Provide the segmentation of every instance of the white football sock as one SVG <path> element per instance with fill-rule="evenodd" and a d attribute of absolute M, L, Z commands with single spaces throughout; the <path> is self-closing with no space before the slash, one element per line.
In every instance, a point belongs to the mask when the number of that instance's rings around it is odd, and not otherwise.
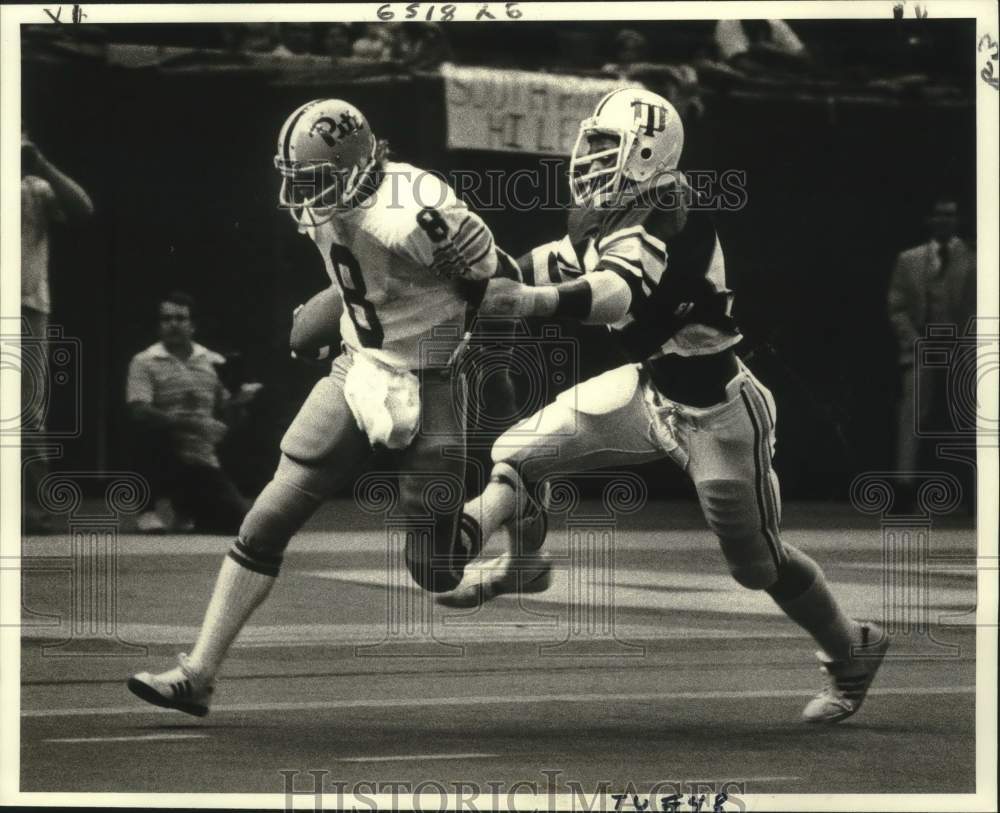
<path fill-rule="evenodd" d="M 227 555 L 222 564 L 212 596 L 205 614 L 198 640 L 188 659 L 189 666 L 200 675 L 211 681 L 217 672 L 230 646 L 254 611 L 265 600 L 277 577 L 256 572 L 245 567 Z"/>
<path fill-rule="evenodd" d="M 465 504 L 464 512 L 479 523 L 483 545 L 489 540 L 492 535 L 514 516 L 517 504 L 516 495 L 513 489 L 508 483 L 491 479 L 481 495 Z"/>

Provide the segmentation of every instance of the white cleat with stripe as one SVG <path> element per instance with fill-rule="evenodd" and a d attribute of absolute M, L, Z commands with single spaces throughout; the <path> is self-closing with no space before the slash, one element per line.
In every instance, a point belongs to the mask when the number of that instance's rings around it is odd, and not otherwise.
<path fill-rule="evenodd" d="M 178 666 L 158 674 L 144 672 L 133 675 L 128 679 L 127 688 L 136 696 L 154 705 L 178 710 L 194 716 L 202 717 L 208 714 L 214 686 L 197 675 L 188 664 L 186 654 L 182 653 L 178 657 Z"/>
<path fill-rule="evenodd" d="M 835 723 L 853 715 L 859 710 L 889 646 L 889 639 L 883 630 L 874 624 L 866 623 L 862 626 L 862 641 L 852 658 L 841 661 L 830 660 L 823 652 L 816 652 L 821 664 L 821 670 L 830 678 L 830 684 L 804 708 L 803 717 L 804 721 L 815 723 Z"/>
<path fill-rule="evenodd" d="M 516 562 L 508 552 L 480 563 L 466 571 L 466 580 L 452 592 L 440 595 L 436 599 L 441 606 L 462 608 L 476 607 L 503 594 L 514 593 L 522 595 L 543 592 L 550 587 L 552 580 L 552 562 L 547 556 L 536 554 L 530 557 L 522 557 Z"/>

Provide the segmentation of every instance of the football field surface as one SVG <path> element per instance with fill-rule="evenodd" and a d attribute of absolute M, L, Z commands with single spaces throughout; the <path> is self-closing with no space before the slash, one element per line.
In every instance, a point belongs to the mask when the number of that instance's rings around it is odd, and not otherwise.
<path fill-rule="evenodd" d="M 689 504 L 657 504 L 615 527 L 553 525 L 546 548 L 555 563 L 552 587 L 542 594 L 501 598 L 476 610 L 443 609 L 408 583 L 396 542 L 377 522 L 332 503 L 292 542 L 277 586 L 236 643 L 219 677 L 211 714 L 202 719 L 148 706 L 124 689 L 130 672 L 164 670 L 193 643 L 228 537 L 119 535 L 116 541 L 73 541 L 68 537 L 28 538 L 23 549 L 21 791 L 212 793 L 284 793 L 292 776 L 296 790 L 310 790 L 317 774 L 328 788 L 325 805 L 336 807 L 336 785 L 436 782 L 453 791 L 459 782 L 483 788 L 480 806 L 497 807 L 515 783 L 535 792 L 663 792 L 672 783 L 688 790 L 738 786 L 745 793 L 949 793 L 975 790 L 975 533 L 953 520 L 910 530 L 910 542 L 842 506 L 788 506 L 784 539 L 818 560 L 850 614 L 884 623 L 894 631 L 893 645 L 861 712 L 841 725 L 821 728 L 800 722 L 801 708 L 824 685 L 811 640 L 781 614 L 767 595 L 741 589 L 729 577 L 716 542 Z M 98 630 L 80 607 L 102 601 Z M 87 584 L 104 583 L 80 592 L 78 568 L 91 566 Z M 490 785 L 504 788 L 498 800 L 487 797 Z"/>

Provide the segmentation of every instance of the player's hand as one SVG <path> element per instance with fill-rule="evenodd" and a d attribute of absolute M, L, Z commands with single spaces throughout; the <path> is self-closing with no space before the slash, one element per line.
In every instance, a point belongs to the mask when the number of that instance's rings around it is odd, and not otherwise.
<path fill-rule="evenodd" d="M 555 307 L 558 295 L 551 286 L 532 287 L 510 279 L 494 277 L 490 281 L 479 310 L 480 315 L 506 317 L 538 317 L 551 315 Z"/>
<path fill-rule="evenodd" d="M 492 278 L 489 283 L 479 309 L 480 315 L 493 316 L 521 316 L 520 311 L 524 306 L 521 290 L 524 286 L 514 280 L 503 278 Z"/>

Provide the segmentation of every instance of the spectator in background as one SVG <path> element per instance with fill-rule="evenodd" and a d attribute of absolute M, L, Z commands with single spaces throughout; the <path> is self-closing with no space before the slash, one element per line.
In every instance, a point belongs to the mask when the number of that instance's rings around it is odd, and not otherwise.
<path fill-rule="evenodd" d="M 241 410 L 259 390 L 259 385 L 247 385 L 232 399 L 219 378 L 217 368 L 226 358 L 194 342 L 193 299 L 183 292 L 172 292 L 159 303 L 159 342 L 134 356 L 129 366 L 126 396 L 129 413 L 136 426 L 136 467 L 151 483 L 153 503 L 139 519 L 139 529 L 150 533 L 169 529 L 154 509 L 156 496 L 167 496 L 172 502 L 176 520 L 171 529 L 222 532 L 238 526 L 250 505 L 221 467 L 216 449 L 228 430 L 227 423 L 239 418 Z"/>
<path fill-rule="evenodd" d="M 414 69 L 429 70 L 439 67 L 443 62 L 453 60 L 453 52 L 444 30 L 440 24 L 432 22 L 414 22 L 402 26 L 399 32 L 399 45 L 400 57 L 407 66 Z"/>
<path fill-rule="evenodd" d="M 318 53 L 335 58 L 348 57 L 352 55 L 353 48 L 348 25 L 341 23 L 323 24 L 318 33 Z"/>
<path fill-rule="evenodd" d="M 309 54 L 314 51 L 314 30 L 311 23 L 280 23 L 278 33 L 278 44 L 271 53 L 276 56 L 297 56 Z"/>
<path fill-rule="evenodd" d="M 398 43 L 393 27 L 386 23 L 378 24 L 372 23 L 366 25 L 360 37 L 353 42 L 353 56 L 360 59 L 364 59 L 376 62 L 386 62 L 391 60 L 396 56 L 398 49 Z"/>
<path fill-rule="evenodd" d="M 716 25 L 714 36 L 716 46 L 721 59 L 740 69 L 749 71 L 764 70 L 771 68 L 788 68 L 802 65 L 808 61 L 809 56 L 805 46 L 786 22 L 777 20 L 720 20 Z"/>
<path fill-rule="evenodd" d="M 958 204 L 952 197 L 938 197 L 926 222 L 931 236 L 927 242 L 903 252 L 897 258 L 891 279 L 889 295 L 889 315 L 898 342 L 898 359 L 902 380 L 902 387 L 899 407 L 896 470 L 904 475 L 903 507 L 912 506 L 917 484 L 913 475 L 921 466 L 922 450 L 916 427 L 934 427 L 948 431 L 947 375 L 949 367 L 921 367 L 919 377 L 915 373 L 915 342 L 924 336 L 928 325 L 953 326 L 956 336 L 962 336 L 976 308 L 976 270 L 974 249 L 957 235 L 958 219 Z"/>
<path fill-rule="evenodd" d="M 603 66 L 601 70 L 605 73 L 613 74 L 622 79 L 628 78 L 628 71 L 637 63 L 641 63 L 647 60 L 649 49 L 648 41 L 644 35 L 633 29 L 622 29 L 616 34 L 614 42 L 614 61 Z"/>
<path fill-rule="evenodd" d="M 273 53 L 280 43 L 279 25 L 274 23 L 250 23 L 225 26 L 223 31 L 228 47 L 234 50 L 240 50 L 244 52 L 268 54 Z"/>
<path fill-rule="evenodd" d="M 22 439 L 44 440 L 48 395 L 48 358 L 47 335 L 50 310 L 49 269 L 49 235 L 52 222 L 79 222 L 93 215 L 93 204 L 85 191 L 47 159 L 22 127 L 21 144 L 21 308 L 23 335 L 32 337 L 32 341 L 23 343 L 21 392 Z M 38 502 L 38 487 L 47 470 L 44 459 L 35 458 L 24 468 L 24 533 L 40 533 L 52 529 Z M 22 450 L 30 453 L 27 442 L 22 442 Z"/>
<path fill-rule="evenodd" d="M 625 65 L 644 61 L 648 58 L 649 47 L 647 38 L 639 32 L 633 29 L 622 29 L 615 38 L 616 58 L 617 63 Z"/>
<path fill-rule="evenodd" d="M 686 127 L 690 126 L 704 114 L 704 104 L 700 94 L 700 88 L 698 75 L 694 68 L 688 65 L 658 65 L 651 63 L 639 63 L 631 67 L 625 74 L 625 78 L 641 84 L 647 89 L 664 97 L 674 106 Z"/>

